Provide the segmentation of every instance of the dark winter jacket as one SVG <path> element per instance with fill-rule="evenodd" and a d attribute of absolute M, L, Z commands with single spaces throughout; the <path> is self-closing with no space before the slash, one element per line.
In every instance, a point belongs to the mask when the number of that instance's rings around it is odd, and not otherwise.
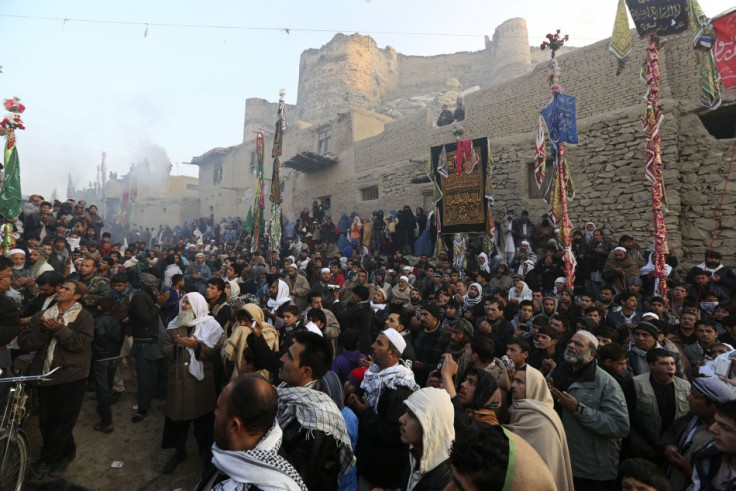
<path fill-rule="evenodd" d="M 110 315 L 102 315 L 94 320 L 93 360 L 98 360 L 115 357 L 119 356 L 124 339 L 125 331 L 122 322 L 111 313 Z"/>
<path fill-rule="evenodd" d="M 403 402 L 413 393 L 409 388 L 399 386 L 395 389 L 386 389 L 381 393 L 376 412 L 368 407 L 359 417 L 359 436 L 356 452 L 358 471 L 360 475 L 370 482 L 373 487 L 384 488 L 400 488 L 409 459 L 408 447 L 401 442 L 399 428 L 399 419 L 406 409 Z"/>
<path fill-rule="evenodd" d="M 92 343 L 94 332 L 94 319 L 90 313 L 82 309 L 73 322 L 55 331 L 48 331 L 42 326 L 41 321 L 42 312 L 35 314 L 31 319 L 28 325 L 18 337 L 18 343 L 21 349 L 37 352 L 30 366 L 30 374 L 37 375 L 42 373 L 48 350 L 53 339 L 57 340 L 53 353 L 53 358 L 50 368 L 62 368 L 46 382 L 41 382 L 44 386 L 58 385 L 85 379 L 89 375 L 92 353 Z"/>

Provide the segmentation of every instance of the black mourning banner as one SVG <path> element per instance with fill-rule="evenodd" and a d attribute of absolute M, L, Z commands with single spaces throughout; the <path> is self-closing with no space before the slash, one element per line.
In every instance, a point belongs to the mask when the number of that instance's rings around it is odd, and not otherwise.
<path fill-rule="evenodd" d="M 651 35 L 665 36 L 679 33 L 688 28 L 689 22 L 687 0 L 625 0 L 634 21 L 637 31 L 640 36 Z"/>
<path fill-rule="evenodd" d="M 456 167 L 457 157 L 457 143 L 444 144 L 446 151 L 446 158 L 447 178 L 438 169 L 438 165 L 443 166 L 440 161 L 443 145 L 431 147 L 431 156 L 435 178 L 443 195 L 438 204 L 438 210 L 441 226 L 441 233 L 454 233 L 485 232 L 487 208 L 485 200 L 486 166 L 489 157 L 488 152 L 488 138 L 483 138 L 472 140 L 472 149 L 469 160 L 464 159 L 459 174 Z"/>

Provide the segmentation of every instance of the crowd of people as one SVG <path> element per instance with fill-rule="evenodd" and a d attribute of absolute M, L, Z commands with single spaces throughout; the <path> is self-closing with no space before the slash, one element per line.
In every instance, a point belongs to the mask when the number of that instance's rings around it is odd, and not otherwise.
<path fill-rule="evenodd" d="M 483 490 L 736 489 L 736 318 L 731 303 L 736 277 L 713 249 L 699 265 L 681 272 L 676 257 L 668 257 L 670 295 L 657 297 L 650 254 L 625 234 L 614 243 L 592 221 L 574 232 L 573 251 L 577 260 L 574 288 L 568 288 L 559 246 L 547 218 L 534 225 L 526 212 L 498 217 L 494 247 L 470 241 L 462 257 L 454 257 L 431 239 L 434 220 L 419 208 L 342 217 L 336 225 L 317 204 L 285 228 L 280 248 L 269 250 L 269 229 L 259 241 L 242 232 L 241 219 L 198 219 L 142 237 L 136 234 L 112 237 L 94 206 L 81 202 L 50 203 L 34 194 L 16 224 L 18 240 L 0 264 L 0 353 L 0 367 L 27 365 L 32 375 L 61 368 L 36 387 L 43 448 L 31 471 L 36 482 L 63 475 L 77 454 L 73 435 L 87 386 L 95 387 L 98 419 L 94 431 L 115 432 L 111 408 L 131 381 L 137 386 L 133 424 L 148 418 L 154 398 L 166 401 L 161 447 L 173 453 L 161 472 L 168 475 L 180 465 L 203 466 L 197 489 L 422 490 L 445 489 Z M 192 427 L 200 458 L 187 460 L 186 442 Z"/>

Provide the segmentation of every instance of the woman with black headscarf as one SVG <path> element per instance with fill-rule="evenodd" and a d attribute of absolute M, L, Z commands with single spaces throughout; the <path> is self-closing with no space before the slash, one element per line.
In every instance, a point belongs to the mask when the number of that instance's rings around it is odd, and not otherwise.
<path fill-rule="evenodd" d="M 492 425 L 499 424 L 496 412 L 501 403 L 501 392 L 494 377 L 483 369 L 472 366 L 467 367 L 458 384 L 454 383 L 454 377 L 457 373 L 458 366 L 449 353 L 443 356 L 442 367 L 440 371 L 442 386 L 449 394 L 455 407 L 456 413 L 456 420 L 461 415 L 466 414 L 479 421 Z"/>

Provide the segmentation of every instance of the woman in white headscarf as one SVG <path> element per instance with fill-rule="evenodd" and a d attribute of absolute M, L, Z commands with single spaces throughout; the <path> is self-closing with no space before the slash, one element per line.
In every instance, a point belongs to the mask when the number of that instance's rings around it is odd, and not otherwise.
<path fill-rule="evenodd" d="M 169 376 L 165 410 L 165 421 L 161 448 L 175 448 L 176 452 L 163 469 L 161 473 L 170 474 L 179 463 L 186 458 L 186 442 L 189 431 L 190 424 L 194 424 L 194 432 L 200 451 L 209 449 L 213 441 L 214 410 L 216 406 L 217 394 L 215 380 L 214 362 L 218 360 L 224 331 L 215 318 L 209 315 L 209 308 L 205 299 L 201 294 L 195 292 L 186 294 L 180 301 L 180 314 L 169 323 L 163 345 L 163 353 L 169 360 Z"/>
<path fill-rule="evenodd" d="M 233 310 L 237 309 L 236 303 L 239 299 L 240 293 L 240 288 L 237 280 L 236 279 L 225 282 L 225 293 L 227 297 L 227 301 Z"/>
<path fill-rule="evenodd" d="M 505 427 L 525 440 L 535 449 L 547 465 L 554 478 L 558 490 L 574 490 L 573 479 L 569 454 L 565 431 L 560 419 L 553 407 L 554 403 L 544 377 L 539 371 L 526 364 L 526 369 L 517 371 L 512 382 L 512 404 L 509 410 L 509 422 Z"/>
<path fill-rule="evenodd" d="M 489 274 L 491 273 L 490 266 L 488 259 L 488 256 L 483 252 L 481 252 L 478 256 L 478 262 L 480 270 L 485 272 Z"/>

